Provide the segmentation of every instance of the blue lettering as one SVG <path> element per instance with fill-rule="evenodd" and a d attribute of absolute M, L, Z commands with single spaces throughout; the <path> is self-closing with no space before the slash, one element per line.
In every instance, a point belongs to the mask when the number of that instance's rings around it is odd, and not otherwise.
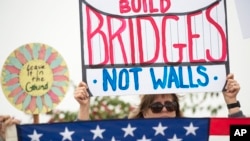
<path fill-rule="evenodd" d="M 180 86 L 182 88 L 189 88 L 189 85 L 182 84 L 184 83 L 183 80 L 183 71 L 181 65 L 178 69 L 179 73 L 178 72 L 179 76 Z"/>
<path fill-rule="evenodd" d="M 153 68 L 150 68 L 150 72 L 153 84 L 154 89 L 157 89 L 159 85 L 161 88 L 165 88 L 167 80 L 167 68 L 165 65 L 163 69 L 164 73 L 163 71 L 163 80 L 159 79 L 156 80 L 154 70 Z"/>
<path fill-rule="evenodd" d="M 140 89 L 139 88 L 139 77 L 138 72 L 141 72 L 142 70 L 142 68 L 131 68 L 129 71 L 133 73 L 134 77 L 135 89 L 136 90 Z"/>
<path fill-rule="evenodd" d="M 125 90 L 128 89 L 129 85 L 129 74 L 127 70 L 128 69 L 122 69 L 119 74 L 119 87 L 121 90 Z M 122 83 L 125 82 L 125 84 L 123 87 Z M 123 81 L 123 75 L 125 78 L 124 77 L 125 81 Z"/>
<path fill-rule="evenodd" d="M 175 83 L 176 87 L 177 88 L 181 87 L 180 86 L 177 74 L 174 67 L 172 65 L 170 68 L 169 78 L 168 76 L 169 80 L 168 78 L 168 88 L 171 88 L 172 87 L 172 83 Z"/>
<path fill-rule="evenodd" d="M 108 90 L 108 83 L 110 84 L 113 91 L 115 91 L 117 87 L 116 85 L 117 83 L 117 77 L 116 70 L 114 67 L 112 70 L 112 74 L 113 78 L 112 79 L 107 69 L 105 67 L 103 70 L 103 90 L 106 91 Z"/>
<path fill-rule="evenodd" d="M 204 77 L 205 78 L 205 82 L 202 82 L 201 79 L 197 79 L 197 83 L 201 86 L 203 86 L 203 87 L 208 85 L 209 81 L 209 77 L 208 76 L 205 72 L 207 70 L 206 67 L 202 66 L 198 66 L 197 69 L 197 73 Z"/>
<path fill-rule="evenodd" d="M 193 83 L 193 77 L 192 70 L 191 66 L 188 66 L 188 76 L 191 89 L 192 88 L 197 88 L 198 86 L 198 85 Z"/>
<path fill-rule="evenodd" d="M 207 74 L 206 73 L 206 67 L 202 66 L 197 66 L 196 73 L 204 78 L 205 80 L 202 81 L 200 77 L 195 82 L 193 79 L 193 75 L 195 72 L 191 68 L 195 66 L 188 66 L 186 67 L 188 75 L 187 84 L 184 84 L 183 71 L 183 66 L 179 66 L 178 69 L 173 66 L 164 66 L 163 69 L 163 73 L 162 78 L 156 78 L 154 70 L 154 68 L 151 68 L 149 69 L 152 81 L 153 87 L 154 89 L 158 89 L 159 87 L 163 89 L 167 88 L 172 88 L 173 86 L 173 85 L 177 88 L 197 88 L 200 86 L 205 87 L 203 86 L 207 86 L 209 82 L 209 78 Z"/>
<path fill-rule="evenodd" d="M 108 91 L 108 86 L 110 85 L 113 91 L 116 91 L 117 89 L 117 83 L 120 90 L 127 90 L 129 88 L 131 79 L 134 79 L 135 90 L 138 90 L 139 88 L 139 72 L 142 71 L 142 68 L 132 68 L 128 70 L 129 69 L 124 68 L 119 72 L 119 76 L 117 78 L 117 71 L 115 67 L 114 69 L 113 67 L 111 75 L 108 71 L 108 69 L 104 68 L 103 71 L 103 89 L 104 91 Z M 131 78 L 129 77 L 129 73 L 132 73 L 133 75 L 133 77 Z"/>

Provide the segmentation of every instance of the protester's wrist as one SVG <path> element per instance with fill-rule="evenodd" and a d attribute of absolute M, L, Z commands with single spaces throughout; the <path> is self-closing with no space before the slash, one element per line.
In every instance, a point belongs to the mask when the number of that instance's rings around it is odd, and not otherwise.
<path fill-rule="evenodd" d="M 230 114 L 230 112 L 228 116 L 228 117 L 233 118 L 241 117 L 245 117 L 245 116 L 241 110 L 236 111 L 238 112 L 234 112 Z"/>
<path fill-rule="evenodd" d="M 225 101 L 227 105 L 230 104 L 238 102 L 237 101 L 237 99 L 235 98 L 225 98 Z"/>
<path fill-rule="evenodd" d="M 229 116 L 230 115 L 236 113 L 240 111 L 240 107 L 236 107 L 234 108 L 228 109 Z"/>
<path fill-rule="evenodd" d="M 5 141 L 5 140 L 1 135 L 0 137 L 0 141 Z"/>
<path fill-rule="evenodd" d="M 89 105 L 80 105 L 79 110 L 82 111 L 88 111 L 89 109 Z"/>
<path fill-rule="evenodd" d="M 0 141 L 5 141 L 5 134 L 1 129 L 0 134 Z"/>
<path fill-rule="evenodd" d="M 80 105 L 79 111 L 78 114 L 78 120 L 80 121 L 84 120 L 88 120 L 89 118 L 89 106 L 85 105 Z"/>

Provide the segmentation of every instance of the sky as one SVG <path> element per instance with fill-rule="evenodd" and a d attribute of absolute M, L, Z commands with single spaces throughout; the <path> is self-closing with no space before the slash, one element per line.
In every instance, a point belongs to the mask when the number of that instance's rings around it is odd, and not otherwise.
<path fill-rule="evenodd" d="M 69 69 L 69 75 L 71 80 L 76 84 L 80 82 L 82 77 L 81 72 L 81 65 L 80 42 L 79 9 L 79 0 L 0 0 L 0 69 L 11 52 L 17 48 L 25 44 L 34 42 L 45 43 L 55 48 L 63 57 L 66 62 Z M 244 18 L 239 19 L 236 7 L 234 1 L 227 1 L 228 17 L 229 48 L 230 62 L 230 71 L 234 73 L 237 80 L 241 84 L 241 89 L 238 98 L 241 103 L 243 111 L 248 115 L 250 115 L 250 105 L 249 101 L 250 97 L 249 80 L 249 75 L 250 69 L 248 66 L 250 58 L 250 39 L 244 35 L 243 37 L 242 32 L 247 30 L 241 28 L 240 24 Z M 0 114 L 8 114 L 22 120 L 23 123 L 28 123 L 32 122 L 32 115 L 27 115 L 17 109 L 8 102 L 2 92 L 0 94 Z M 78 103 L 74 100 L 73 93 L 74 87 L 70 86 L 66 95 L 60 104 L 55 108 L 58 109 L 76 111 L 78 110 Z M 138 96 L 124 96 L 123 99 L 133 104 L 137 104 L 139 99 Z M 224 106 L 223 112 L 219 113 L 218 116 L 227 116 L 227 111 Z M 45 122 L 49 118 L 45 115 L 41 115 L 41 122 Z M 201 113 L 196 116 L 202 116 L 207 115 L 207 113 Z M 223 102 L 223 98 L 221 95 L 218 102 Z"/>

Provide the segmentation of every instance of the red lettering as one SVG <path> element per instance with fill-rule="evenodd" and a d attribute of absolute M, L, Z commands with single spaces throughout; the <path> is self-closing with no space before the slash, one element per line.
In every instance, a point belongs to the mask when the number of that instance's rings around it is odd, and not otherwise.
<path fill-rule="evenodd" d="M 166 13 L 169 9 L 171 5 L 171 0 L 160 0 L 159 5 L 156 6 L 154 2 L 156 1 L 154 0 L 120 0 L 119 3 L 120 14 L 121 13 L 130 13 L 128 12 L 138 13 L 140 12 L 149 14 L 152 13 L 159 13 L 160 10 L 160 13 Z"/>
<path fill-rule="evenodd" d="M 161 0 L 160 3 L 160 9 L 161 13 L 166 13 L 169 9 L 171 5 L 171 1 L 169 0 Z"/>
<path fill-rule="evenodd" d="M 120 13 L 127 13 L 131 11 L 131 9 L 129 5 L 129 1 L 127 0 L 120 0 L 119 3 L 119 7 L 120 5 L 119 10 L 120 8 Z"/>
<path fill-rule="evenodd" d="M 138 31 L 137 30 L 138 36 L 138 44 L 140 55 L 139 53 L 140 60 L 140 64 L 143 65 L 151 64 L 155 62 L 158 58 L 159 54 L 159 48 L 160 50 L 159 44 L 160 42 L 159 31 L 155 22 L 153 18 L 151 17 L 141 17 L 143 18 L 138 18 L 136 19 L 137 23 L 137 27 Z M 154 56 L 151 60 L 145 61 L 144 58 L 144 54 L 142 40 L 141 22 L 143 20 L 148 20 L 152 26 L 153 30 L 154 28 L 155 34 L 155 45 L 156 43 L 155 48 Z"/>
<path fill-rule="evenodd" d="M 211 18 L 210 14 L 212 9 L 216 6 L 217 6 L 218 3 L 217 3 L 206 10 L 206 16 L 209 23 L 211 23 L 211 25 L 212 25 L 217 29 L 219 34 L 221 38 L 222 47 L 221 48 L 221 57 L 217 59 L 213 58 L 210 53 L 209 49 L 206 50 L 206 55 L 208 60 L 212 62 L 221 62 L 226 60 L 227 56 L 227 47 L 226 36 L 221 26 L 215 21 Z"/>
<path fill-rule="evenodd" d="M 101 28 L 103 25 L 103 20 L 102 15 L 94 11 L 90 10 L 90 8 L 86 7 L 87 23 L 88 23 L 87 26 L 87 36 L 88 48 L 89 64 L 91 66 L 93 65 L 93 61 L 92 59 L 94 54 L 93 53 L 92 49 L 93 47 L 91 43 L 92 38 L 94 38 L 94 36 L 99 35 L 102 37 L 104 50 L 105 50 L 104 58 L 103 62 L 100 63 L 100 65 L 104 65 L 108 63 L 108 58 L 109 60 L 108 53 L 108 46 L 106 34 L 101 30 Z M 96 15 L 99 20 L 99 23 L 97 27 L 94 31 L 92 31 L 92 27 L 91 18 L 93 18 L 94 17 L 90 17 L 90 11 L 91 11 Z M 100 46 L 97 47 L 100 48 Z"/>
<path fill-rule="evenodd" d="M 132 27 L 134 27 L 132 19 L 130 19 L 132 18 L 128 19 L 129 24 L 129 28 L 130 40 L 131 56 L 131 61 L 132 65 L 135 65 L 136 64 L 135 55 L 135 49 L 134 36 L 134 32 L 133 34 L 134 28 Z"/>
<path fill-rule="evenodd" d="M 159 8 L 155 8 L 154 5 L 153 0 L 149 0 L 149 7 L 150 11 L 149 9 L 150 13 L 157 13 L 159 10 Z"/>
<path fill-rule="evenodd" d="M 141 8 L 141 2 L 138 0 L 132 0 L 131 3 L 131 8 L 134 10 L 132 11 L 136 13 L 140 12 Z M 136 6 L 135 2 L 136 3 L 137 1 L 137 8 Z"/>
<path fill-rule="evenodd" d="M 146 0 L 142 0 L 143 2 L 142 1 L 143 5 L 142 3 L 143 7 L 143 11 L 145 14 L 148 10 Z"/>
<path fill-rule="evenodd" d="M 167 25 L 167 21 L 172 19 L 173 20 L 178 21 L 179 19 L 179 17 L 174 15 L 172 16 L 167 16 L 163 17 L 162 24 L 162 47 L 163 59 L 166 64 L 167 64 L 171 61 L 168 60 L 167 53 L 167 47 L 166 43 L 168 42 L 166 35 L 167 31 L 166 29 Z M 184 46 L 180 44 L 175 44 L 174 47 L 176 48 L 180 48 L 179 55 L 180 58 L 179 58 L 178 62 L 181 62 L 183 58 L 182 52 L 183 54 L 182 48 L 186 46 L 186 45 Z"/>
<path fill-rule="evenodd" d="M 109 44 L 110 60 L 111 65 L 114 65 L 114 50 L 113 41 L 116 37 L 118 40 L 121 48 L 121 52 L 124 60 L 124 64 L 128 64 L 127 58 L 124 46 L 122 39 L 121 34 L 125 29 L 126 27 L 126 23 L 125 19 L 117 18 L 112 18 L 109 16 L 107 16 L 108 30 Z M 121 23 L 121 24 L 117 31 L 114 31 L 113 35 L 112 32 L 112 20 L 113 20 L 116 19 L 120 21 Z"/>
<path fill-rule="evenodd" d="M 197 17 L 201 16 L 202 11 L 191 13 L 186 16 L 184 27 L 187 32 L 182 32 L 188 35 L 180 36 L 182 41 L 185 36 L 187 43 L 179 42 L 179 38 L 180 37 L 171 37 L 169 40 L 167 34 L 171 31 L 167 31 L 169 22 L 179 26 L 183 17 L 178 17 L 178 15 L 173 15 L 161 16 L 156 18 L 152 16 L 131 18 L 121 18 L 104 15 L 91 10 L 91 8 L 86 7 L 86 31 L 87 46 L 86 48 L 90 66 L 97 65 L 102 66 L 110 64 L 111 65 L 119 64 L 130 65 L 134 65 L 139 64 L 144 66 L 156 63 L 166 63 L 164 64 L 180 63 L 184 62 L 184 56 L 187 50 L 187 61 L 191 63 L 216 62 L 224 62 L 227 58 L 227 45 L 225 33 L 219 23 L 214 20 L 212 16 L 212 10 L 218 5 L 214 5 L 205 11 L 205 16 L 207 21 L 214 30 L 218 32 L 219 38 L 222 45 L 221 50 L 219 50 L 219 57 L 214 57 L 211 49 L 206 48 L 201 45 L 200 47 L 205 49 L 204 57 L 199 58 L 195 58 L 196 50 L 194 46 L 195 40 L 200 41 L 201 39 L 200 34 L 193 28 L 195 24 L 193 20 Z M 141 10 L 148 8 L 149 11 L 154 12 L 159 9 L 154 8 L 154 5 L 146 7 L 148 3 L 153 5 L 153 0 L 131 0 L 133 3 L 131 8 L 127 0 L 119 0 L 123 3 L 124 9 Z M 145 30 L 149 31 L 154 35 L 144 35 L 143 25 L 147 26 Z M 96 58 L 96 51 L 100 51 L 102 59 L 97 60 Z M 171 0 L 162 0 L 160 5 L 166 5 Z M 176 59 L 174 60 L 170 59 L 169 54 L 170 54 L 169 49 L 173 50 L 172 55 Z M 95 46 L 92 42 L 96 42 L 96 38 L 100 41 L 99 46 Z M 180 31 L 172 29 L 173 35 L 178 35 Z M 166 45 L 171 41 L 171 46 Z M 115 56 L 115 52 L 119 52 L 116 56 Z M 145 41 L 149 41 L 150 45 Z M 115 57 L 118 57 L 117 62 Z M 178 42 L 172 42 L 178 40 Z M 166 11 L 164 10 L 159 12 Z"/>
<path fill-rule="evenodd" d="M 199 59 L 195 60 L 193 57 L 194 53 L 193 52 L 193 39 L 198 38 L 201 36 L 198 34 L 193 34 L 192 29 L 192 17 L 193 17 L 202 13 L 202 11 L 197 11 L 199 12 L 188 14 L 187 17 L 187 25 L 188 41 L 188 47 L 189 55 L 189 59 L 191 63 L 199 62 L 203 62 L 207 61 L 203 58 L 204 59 Z"/>
<path fill-rule="evenodd" d="M 182 63 L 183 61 L 183 50 L 186 46 L 186 44 L 182 44 L 181 43 L 177 44 L 173 44 L 173 47 L 178 49 L 179 50 L 178 53 L 179 51 L 178 57 L 179 55 L 179 60 L 177 60 L 177 63 Z"/>

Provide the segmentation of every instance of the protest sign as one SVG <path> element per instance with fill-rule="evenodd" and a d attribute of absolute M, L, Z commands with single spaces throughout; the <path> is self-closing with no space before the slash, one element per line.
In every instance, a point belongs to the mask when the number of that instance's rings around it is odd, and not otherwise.
<path fill-rule="evenodd" d="M 82 57 L 82 68 L 83 80 L 88 84 L 90 92 L 93 96 L 116 95 L 151 94 L 162 93 L 173 93 L 213 91 L 221 91 L 225 84 L 226 76 L 229 70 L 226 12 L 226 0 L 209 0 L 203 1 L 189 0 L 185 1 L 177 0 L 111 0 L 107 1 L 91 0 L 79 0 L 80 4 L 81 49 Z"/>
<path fill-rule="evenodd" d="M 32 114 L 37 115 L 37 114 L 50 112 L 52 110 L 61 102 L 65 95 L 67 91 L 69 84 L 69 74 L 68 69 L 63 57 L 56 50 L 50 46 L 45 44 L 39 43 L 29 43 L 21 46 L 13 51 L 6 60 L 3 67 L 2 66 L 1 81 L 2 89 L 7 99 L 13 106 L 22 111 L 28 114 Z"/>

